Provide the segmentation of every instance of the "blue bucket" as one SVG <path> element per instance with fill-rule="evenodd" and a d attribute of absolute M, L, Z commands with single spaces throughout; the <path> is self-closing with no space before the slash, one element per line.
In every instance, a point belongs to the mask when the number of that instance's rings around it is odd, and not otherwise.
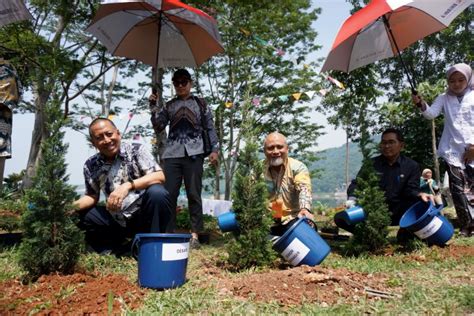
<path fill-rule="evenodd" d="M 132 252 L 138 248 L 138 254 L 135 256 L 138 261 L 138 282 L 141 287 L 160 289 L 176 288 L 184 284 L 186 279 L 186 270 L 188 261 L 190 234 L 173 234 L 149 233 L 147 234 L 137 234 L 134 239 L 132 246 Z"/>
<path fill-rule="evenodd" d="M 337 223 L 336 219 L 341 219 L 348 225 L 354 225 L 363 221 L 366 219 L 366 215 L 362 207 L 358 206 L 353 206 L 353 207 L 335 214 L 334 218 Z"/>
<path fill-rule="evenodd" d="M 330 247 L 311 226 L 307 223 L 307 219 L 303 217 L 299 219 L 280 237 L 273 243 L 273 249 L 280 253 L 291 265 L 295 266 L 304 265 L 315 266 L 321 263 L 330 252 Z"/>
<path fill-rule="evenodd" d="M 228 212 L 222 214 L 218 216 L 217 221 L 218 219 L 218 225 L 221 231 L 224 232 L 230 232 L 239 230 L 239 226 L 236 218 L 236 214 L 233 212 Z"/>
<path fill-rule="evenodd" d="M 404 214 L 400 220 L 400 228 L 405 228 L 414 233 L 419 238 L 424 240 L 429 244 L 442 246 L 454 235 L 454 229 L 451 223 L 443 216 L 439 213 L 443 209 L 443 204 L 437 208 L 431 203 L 420 201 L 411 206 Z"/>

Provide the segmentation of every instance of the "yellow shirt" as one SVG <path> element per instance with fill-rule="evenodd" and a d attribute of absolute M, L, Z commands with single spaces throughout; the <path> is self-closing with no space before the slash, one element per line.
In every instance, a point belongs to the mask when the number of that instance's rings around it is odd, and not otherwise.
<path fill-rule="evenodd" d="M 296 216 L 302 208 L 311 211 L 312 197 L 311 184 L 311 180 L 309 171 L 305 164 L 295 159 L 288 157 L 284 164 L 284 168 L 278 174 L 271 169 L 267 161 L 265 163 L 264 175 L 270 199 L 268 209 L 272 211 L 275 218 L 281 218 L 289 215 Z"/>

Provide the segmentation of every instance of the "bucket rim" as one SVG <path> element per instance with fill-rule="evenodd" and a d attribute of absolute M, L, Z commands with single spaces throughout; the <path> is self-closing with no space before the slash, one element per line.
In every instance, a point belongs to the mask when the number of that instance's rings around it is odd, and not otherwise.
<path fill-rule="evenodd" d="M 300 218 L 281 236 L 273 243 L 273 246 L 276 246 L 284 241 L 300 223 L 306 219 L 307 218 L 303 217 L 301 218 Z"/>
<path fill-rule="evenodd" d="M 158 238 L 156 237 L 163 238 L 185 238 L 189 239 L 193 236 L 191 234 L 181 233 L 176 234 L 174 233 L 140 233 L 135 235 L 135 238 Z"/>
<path fill-rule="evenodd" d="M 399 226 L 402 228 L 407 228 L 415 225 L 419 223 L 425 219 L 429 216 L 433 217 L 437 217 L 437 214 L 432 214 L 430 211 L 433 206 L 432 202 L 418 201 L 407 209 L 401 218 L 400 217 Z M 424 214 L 417 219 L 417 220 L 413 222 L 408 225 L 402 225 L 402 223 L 405 224 L 404 221 L 405 217 L 411 210 L 415 208 L 418 204 L 428 205 L 428 207 Z"/>

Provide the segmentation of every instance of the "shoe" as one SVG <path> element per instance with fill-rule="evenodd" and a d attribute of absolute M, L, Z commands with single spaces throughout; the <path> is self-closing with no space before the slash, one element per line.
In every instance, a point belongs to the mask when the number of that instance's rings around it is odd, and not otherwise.
<path fill-rule="evenodd" d="M 473 236 L 472 231 L 472 229 L 470 228 L 463 228 L 459 231 L 459 235 L 462 237 L 469 237 Z"/>
<path fill-rule="evenodd" d="M 191 238 L 190 243 L 190 249 L 199 249 L 201 246 L 200 242 L 199 242 L 198 238 Z"/>

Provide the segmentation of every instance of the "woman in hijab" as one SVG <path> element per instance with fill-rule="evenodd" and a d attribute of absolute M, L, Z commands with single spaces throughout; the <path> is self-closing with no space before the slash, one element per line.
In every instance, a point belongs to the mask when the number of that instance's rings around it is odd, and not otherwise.
<path fill-rule="evenodd" d="M 444 113 L 444 127 L 438 148 L 438 155 L 443 158 L 446 163 L 449 176 L 449 185 L 457 215 L 461 227 L 460 234 L 467 237 L 472 236 L 474 231 L 474 115 L 474 91 L 471 67 L 464 63 L 458 63 L 449 68 L 446 74 L 448 87 L 446 91 L 435 99 L 432 105 L 428 105 L 419 95 L 412 95 L 413 103 L 419 108 L 426 119 L 435 119 L 439 114 Z"/>

